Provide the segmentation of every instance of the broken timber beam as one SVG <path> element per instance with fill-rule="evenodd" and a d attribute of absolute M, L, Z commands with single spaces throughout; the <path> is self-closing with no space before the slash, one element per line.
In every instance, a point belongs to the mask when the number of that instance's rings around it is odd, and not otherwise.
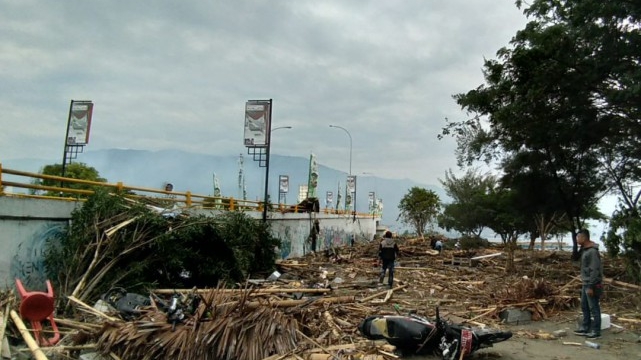
<path fill-rule="evenodd" d="M 321 294 L 331 292 L 331 289 L 314 289 L 304 288 L 300 289 L 294 288 L 275 288 L 253 289 L 197 289 L 196 290 L 190 289 L 159 289 L 153 290 L 154 293 L 159 294 L 163 294 L 168 295 L 178 293 L 206 293 L 214 291 L 216 292 L 233 293 L 251 292 L 253 294 L 263 294 L 286 293 L 317 293 Z"/>
<path fill-rule="evenodd" d="M 35 340 L 31 335 L 29 331 L 20 317 L 14 310 L 11 310 L 10 313 L 12 320 L 13 318 L 14 323 L 19 330 L 28 347 L 31 351 L 36 360 L 48 360 L 47 356 L 44 353 Z"/>
<path fill-rule="evenodd" d="M 389 290 L 387 290 L 377 293 L 365 298 L 359 300 L 360 303 L 365 302 L 371 300 L 375 298 L 383 295 L 387 295 L 389 291 L 395 292 L 394 291 L 402 289 L 408 286 L 406 285 L 401 285 Z"/>
<path fill-rule="evenodd" d="M 355 296 L 340 296 L 338 297 L 331 297 L 314 299 L 292 300 L 287 300 L 264 302 L 258 301 L 248 302 L 244 304 L 249 308 L 254 309 L 262 306 L 281 307 L 292 307 L 300 305 L 307 303 L 314 304 L 314 303 L 327 304 L 350 303 L 355 302 Z"/>

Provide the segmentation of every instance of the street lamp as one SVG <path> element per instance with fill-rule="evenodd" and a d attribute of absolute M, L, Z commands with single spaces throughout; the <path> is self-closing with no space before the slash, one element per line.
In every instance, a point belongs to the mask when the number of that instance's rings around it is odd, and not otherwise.
<path fill-rule="evenodd" d="M 349 131 L 343 127 L 335 125 L 329 125 L 329 127 L 336 128 L 343 130 L 348 136 L 350 141 L 350 146 L 349 167 L 349 174 L 351 178 L 352 172 L 352 137 Z M 354 211 L 353 216 L 353 220 L 355 220 L 356 214 L 356 184 L 355 184 L 353 197 Z"/>
<path fill-rule="evenodd" d="M 343 127 L 335 125 L 329 125 L 329 127 L 336 128 L 343 130 L 349 137 L 350 143 L 350 147 L 349 166 L 349 174 L 351 177 L 352 161 L 352 137 L 349 131 Z"/>
<path fill-rule="evenodd" d="M 271 130 L 271 132 L 273 132 L 280 129 L 290 129 L 293 127 L 291 126 L 283 126 L 281 127 L 277 127 Z"/>
<path fill-rule="evenodd" d="M 269 180 L 268 182 L 269 176 L 269 163 L 270 157 L 271 137 L 271 133 L 277 130 L 282 129 L 291 129 L 291 126 L 286 126 L 278 127 L 271 129 L 271 122 L 269 122 L 270 128 L 268 132 L 268 139 L 266 149 L 266 160 L 265 165 L 266 163 L 265 184 L 264 200 L 263 213 L 263 222 L 266 222 L 267 217 L 267 213 L 269 190 Z M 271 119 L 271 113 L 270 116 Z M 271 112 L 271 107 L 270 110 Z"/>

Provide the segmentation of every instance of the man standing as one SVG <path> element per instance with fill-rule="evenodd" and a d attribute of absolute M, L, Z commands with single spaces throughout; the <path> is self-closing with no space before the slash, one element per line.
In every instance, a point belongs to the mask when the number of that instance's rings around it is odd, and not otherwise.
<path fill-rule="evenodd" d="M 603 288 L 602 284 L 603 274 L 603 269 L 598 249 L 598 245 L 591 241 L 589 232 L 585 229 L 578 232 L 577 237 L 577 243 L 581 246 L 580 253 L 580 264 L 581 266 L 580 275 L 582 282 L 581 296 L 582 324 L 574 333 L 581 336 L 585 336 L 589 339 L 596 339 L 600 338 L 601 324 L 601 314 L 599 300 L 602 294 Z"/>
<path fill-rule="evenodd" d="M 386 271 L 389 269 L 388 283 L 390 289 L 393 285 L 394 264 L 396 257 L 399 253 L 399 249 L 396 243 L 392 237 L 392 233 L 390 231 L 386 231 L 383 239 L 380 243 L 379 248 L 379 257 L 382 261 L 382 270 L 379 279 L 379 283 L 383 283 Z"/>
<path fill-rule="evenodd" d="M 315 219 L 313 223 L 312 228 L 310 231 L 310 238 L 309 236 L 311 243 L 311 251 L 313 254 L 316 250 L 316 247 L 318 236 L 320 232 L 320 228 L 319 221 L 318 219 Z"/>

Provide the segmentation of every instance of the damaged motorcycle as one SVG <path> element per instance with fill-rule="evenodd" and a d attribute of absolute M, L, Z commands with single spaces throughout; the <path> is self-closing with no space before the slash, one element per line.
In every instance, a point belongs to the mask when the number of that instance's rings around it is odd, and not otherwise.
<path fill-rule="evenodd" d="M 424 355 L 429 354 L 440 356 L 445 360 L 461 359 L 482 348 L 492 347 L 493 344 L 507 340 L 512 337 L 512 332 L 495 329 L 485 329 L 467 326 L 460 324 L 453 324 L 441 318 L 437 306 L 435 320 L 431 321 L 425 318 L 412 313 L 406 316 L 400 315 L 376 315 L 367 317 L 359 324 L 358 329 L 363 336 L 371 340 L 385 340 L 390 344 L 395 346 L 403 355 L 418 354 Z"/>

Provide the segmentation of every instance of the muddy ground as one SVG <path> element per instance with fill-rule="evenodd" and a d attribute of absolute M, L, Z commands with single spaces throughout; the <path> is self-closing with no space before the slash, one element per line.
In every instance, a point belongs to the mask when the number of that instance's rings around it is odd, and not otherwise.
<path fill-rule="evenodd" d="M 608 360 L 631 359 L 641 359 L 641 348 L 640 335 L 632 331 L 620 329 L 613 327 L 602 332 L 602 338 L 597 340 L 590 340 L 600 345 L 601 349 L 593 349 L 584 345 L 571 345 L 563 344 L 570 342 L 583 344 L 586 338 L 572 334 L 575 327 L 576 313 L 564 313 L 551 320 L 532 322 L 522 325 L 507 325 L 500 328 L 510 330 L 515 334 L 510 340 L 497 344 L 492 348 L 481 350 L 465 359 L 533 360 Z M 531 335 L 541 332 L 552 333 L 558 330 L 566 330 L 567 336 L 552 340 L 532 339 Z M 404 357 L 404 359 L 421 360 L 436 359 L 436 357 L 425 356 L 421 357 Z"/>

